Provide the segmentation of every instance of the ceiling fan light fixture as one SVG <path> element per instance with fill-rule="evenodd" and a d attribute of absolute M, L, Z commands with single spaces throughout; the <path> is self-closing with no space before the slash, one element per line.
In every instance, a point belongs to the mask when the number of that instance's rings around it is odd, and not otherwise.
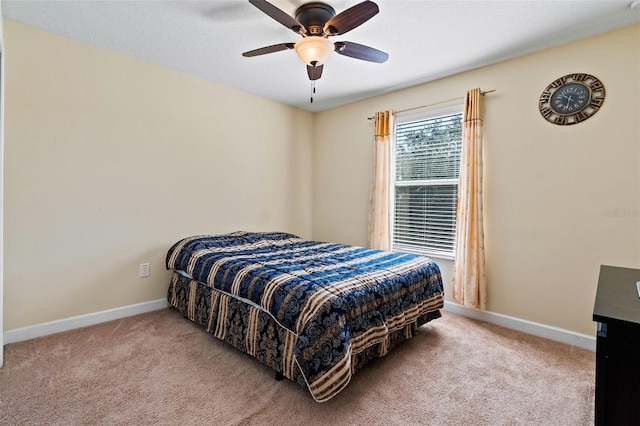
<path fill-rule="evenodd" d="M 324 37 L 318 36 L 310 36 L 302 39 L 295 43 L 294 47 L 297 54 L 304 63 L 310 66 L 316 66 L 324 64 L 334 49 L 334 43 Z"/>

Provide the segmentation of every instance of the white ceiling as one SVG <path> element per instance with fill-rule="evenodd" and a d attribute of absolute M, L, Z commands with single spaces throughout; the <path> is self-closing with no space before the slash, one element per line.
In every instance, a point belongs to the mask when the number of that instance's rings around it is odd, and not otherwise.
<path fill-rule="evenodd" d="M 2 0 L 2 11 L 7 18 L 284 103 L 315 112 L 446 76 L 635 23 L 640 21 L 640 0 L 535 0 L 488 1 L 484 0 L 446 1 L 424 0 L 375 0 L 381 12 L 361 26 L 344 35 L 333 37 L 333 41 L 350 41 L 371 46 L 389 53 L 389 60 L 384 65 L 361 61 L 333 53 L 325 65 L 322 78 L 316 82 L 317 91 L 312 105 L 309 101 L 310 85 L 305 66 L 291 50 L 250 58 L 241 57 L 242 52 L 269 45 L 297 41 L 299 36 L 275 21 L 245 0 L 173 1 L 148 0 L 144 1 Z M 271 0 L 272 4 L 293 15 L 296 8 L 308 0 Z M 362 0 L 326 0 L 339 13 Z"/>

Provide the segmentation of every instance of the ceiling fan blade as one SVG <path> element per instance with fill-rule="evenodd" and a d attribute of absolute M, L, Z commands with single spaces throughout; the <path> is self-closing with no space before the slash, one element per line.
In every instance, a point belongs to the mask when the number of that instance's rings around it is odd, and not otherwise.
<path fill-rule="evenodd" d="M 307 65 L 307 69 L 308 75 L 310 80 L 317 80 L 321 78 L 323 69 L 323 65 L 311 66 Z"/>
<path fill-rule="evenodd" d="M 338 54 L 362 60 L 379 63 L 383 63 L 387 61 L 389 54 L 371 47 L 351 42 L 335 42 L 335 50 Z"/>
<path fill-rule="evenodd" d="M 276 52 L 289 49 L 294 49 L 294 43 L 283 43 L 264 47 L 249 51 L 243 53 L 242 56 L 246 57 L 250 57 L 262 55 Z"/>
<path fill-rule="evenodd" d="M 379 9 L 376 3 L 367 0 L 352 7 L 340 13 L 332 18 L 325 24 L 324 31 L 331 35 L 336 35 L 343 34 L 357 27 L 370 19 L 378 13 Z"/>
<path fill-rule="evenodd" d="M 306 29 L 298 21 L 288 14 L 277 7 L 268 2 L 264 0 L 249 0 L 249 2 L 266 14 L 286 27 L 297 33 L 302 32 L 306 32 Z"/>

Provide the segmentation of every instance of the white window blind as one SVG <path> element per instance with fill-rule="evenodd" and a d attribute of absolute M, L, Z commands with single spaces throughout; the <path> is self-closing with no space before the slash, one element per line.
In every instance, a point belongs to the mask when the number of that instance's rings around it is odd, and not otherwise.
<path fill-rule="evenodd" d="M 433 115 L 427 118 L 396 124 L 394 157 L 395 163 L 394 181 L 392 233 L 392 250 L 452 258 L 455 251 L 455 236 L 457 197 L 462 139 L 462 112 Z"/>

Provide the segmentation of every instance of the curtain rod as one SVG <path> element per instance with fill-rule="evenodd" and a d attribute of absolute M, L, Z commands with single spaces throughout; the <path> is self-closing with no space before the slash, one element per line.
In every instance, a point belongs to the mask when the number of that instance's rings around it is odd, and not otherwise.
<path fill-rule="evenodd" d="M 464 99 L 464 97 L 456 97 L 458 98 L 453 98 L 451 99 L 438 102 L 420 106 L 415 107 L 397 111 L 394 112 L 397 113 L 401 113 L 423 108 L 440 104 Z M 485 91 L 481 91 L 481 95 L 483 96 L 488 93 L 496 92 L 496 88 L 492 90 Z M 368 120 L 372 120 L 376 117 L 367 117 Z"/>

